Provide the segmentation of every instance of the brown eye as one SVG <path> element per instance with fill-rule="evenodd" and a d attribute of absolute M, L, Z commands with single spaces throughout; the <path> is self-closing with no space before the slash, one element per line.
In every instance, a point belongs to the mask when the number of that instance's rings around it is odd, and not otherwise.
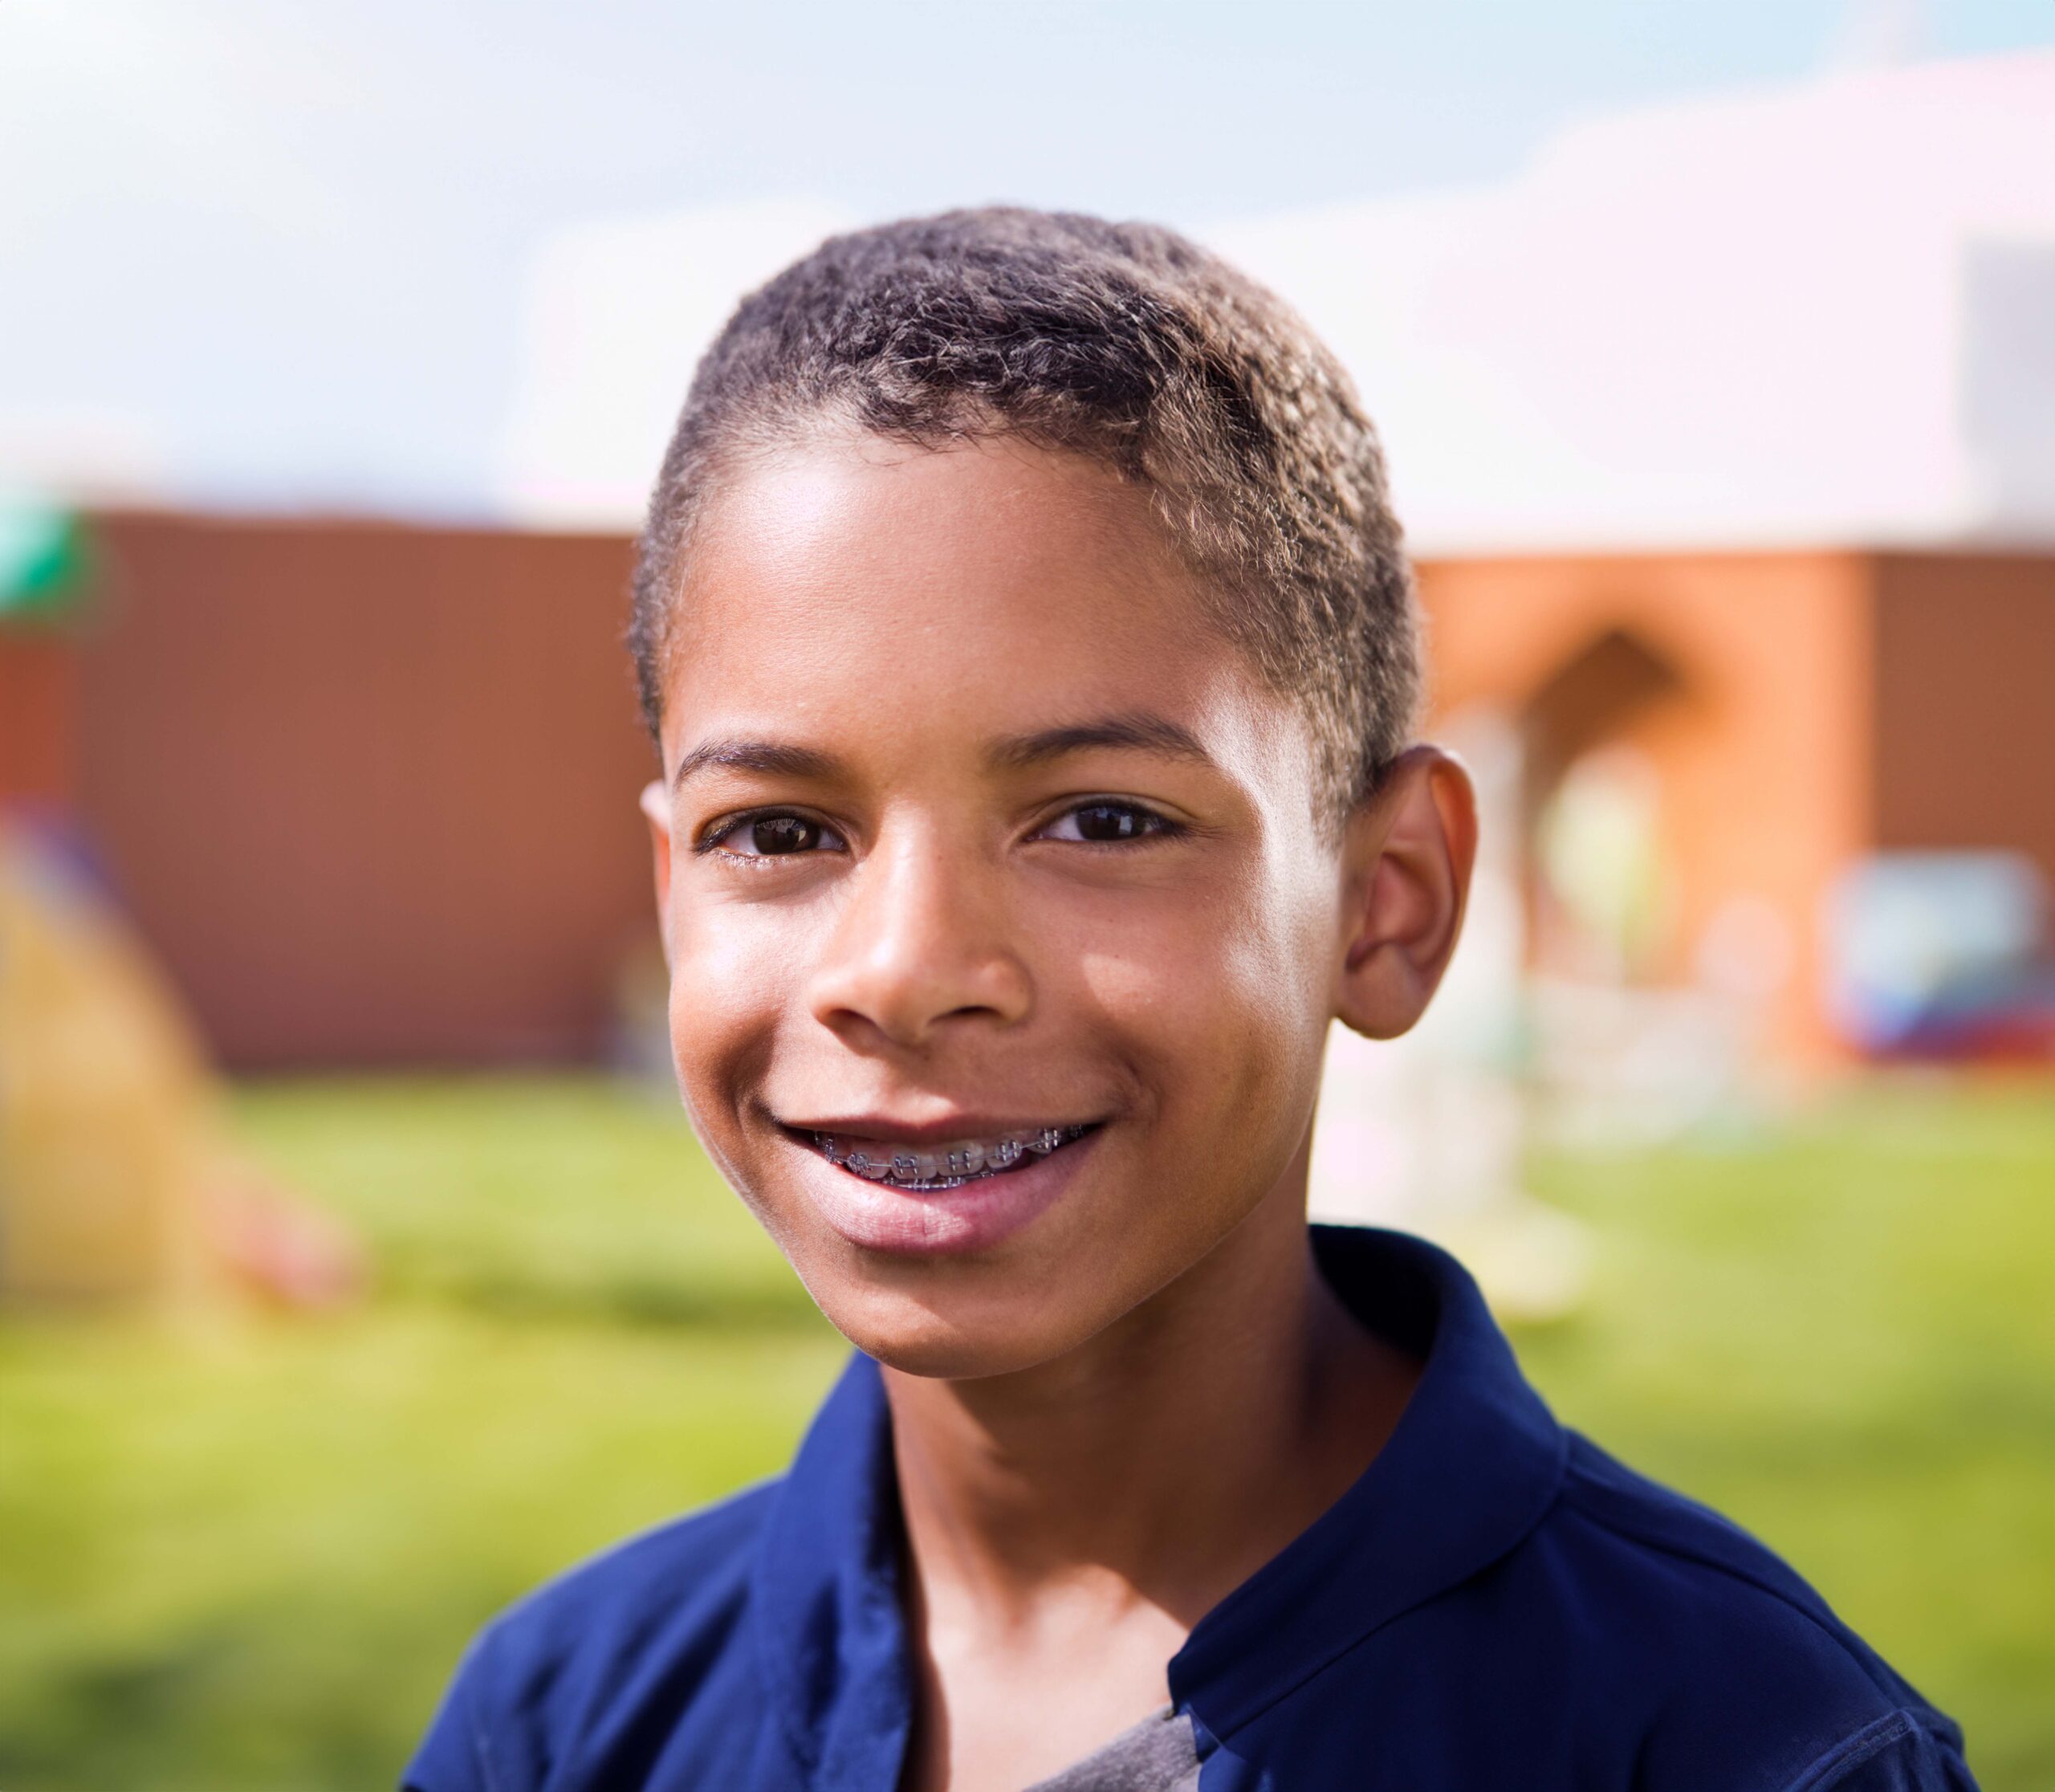
<path fill-rule="evenodd" d="M 1162 817 L 1135 805 L 1108 802 L 1084 804 L 1068 812 L 1051 830 L 1055 837 L 1074 839 L 1089 843 L 1117 843 L 1135 840 L 1168 829 Z"/>
<path fill-rule="evenodd" d="M 797 816 L 785 815 L 761 817 L 747 825 L 745 830 L 750 846 L 757 855 L 779 856 L 807 851 L 820 845 L 823 830 L 818 824 Z"/>
<path fill-rule="evenodd" d="M 750 861 L 844 850 L 844 841 L 826 824 L 791 813 L 771 812 L 737 818 L 702 841 L 695 849 Z"/>

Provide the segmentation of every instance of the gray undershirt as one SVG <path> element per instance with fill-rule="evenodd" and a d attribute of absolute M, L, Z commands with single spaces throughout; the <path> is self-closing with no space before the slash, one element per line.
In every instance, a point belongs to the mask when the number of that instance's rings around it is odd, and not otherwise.
<path fill-rule="evenodd" d="M 1027 1792 L 1195 1792 L 1200 1766 L 1190 1717 L 1177 1714 L 1168 1704 L 1068 1769 L 1027 1789 Z"/>

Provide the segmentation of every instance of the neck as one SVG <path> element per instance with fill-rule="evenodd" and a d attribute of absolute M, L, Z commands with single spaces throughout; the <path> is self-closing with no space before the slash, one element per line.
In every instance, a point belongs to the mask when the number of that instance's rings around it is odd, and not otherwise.
<path fill-rule="evenodd" d="M 1084 1594 L 1111 1619 L 1144 1607 L 1182 1632 L 1320 1515 L 1355 1480 L 1390 1434 L 1415 1379 L 1415 1365 L 1356 1324 L 1318 1275 L 1304 1223 L 1303 1163 L 1224 1243 L 1169 1287 L 1074 1352 L 1025 1372 L 964 1383 L 885 1373 L 917 1596 L 930 1621 L 1017 1631 L 1035 1627 L 1038 1607 Z"/>

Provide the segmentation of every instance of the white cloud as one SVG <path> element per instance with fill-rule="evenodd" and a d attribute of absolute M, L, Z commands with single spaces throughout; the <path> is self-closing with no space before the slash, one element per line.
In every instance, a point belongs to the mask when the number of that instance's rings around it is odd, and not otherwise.
<path fill-rule="evenodd" d="M 525 311 L 519 381 L 503 448 L 503 502 L 509 512 L 531 523 L 557 526 L 629 527 L 639 523 L 647 494 L 697 361 L 742 296 L 853 218 L 825 202 L 796 200 L 699 210 L 655 218 L 591 223 L 566 232 L 547 244 L 537 262 Z"/>

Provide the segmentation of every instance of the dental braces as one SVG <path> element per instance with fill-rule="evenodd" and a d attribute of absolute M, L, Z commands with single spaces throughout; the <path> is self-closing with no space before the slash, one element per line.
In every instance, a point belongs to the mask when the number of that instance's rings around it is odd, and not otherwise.
<path fill-rule="evenodd" d="M 859 1148 L 846 1151 L 832 1134 L 814 1133 L 814 1143 L 829 1162 L 869 1180 L 885 1181 L 924 1191 L 948 1190 L 1010 1171 L 1028 1160 L 1045 1156 L 1084 1134 L 1087 1126 L 1050 1126 L 1028 1133 L 1005 1134 L 989 1143 L 978 1141 L 942 1153 L 901 1151 L 886 1155 Z"/>

